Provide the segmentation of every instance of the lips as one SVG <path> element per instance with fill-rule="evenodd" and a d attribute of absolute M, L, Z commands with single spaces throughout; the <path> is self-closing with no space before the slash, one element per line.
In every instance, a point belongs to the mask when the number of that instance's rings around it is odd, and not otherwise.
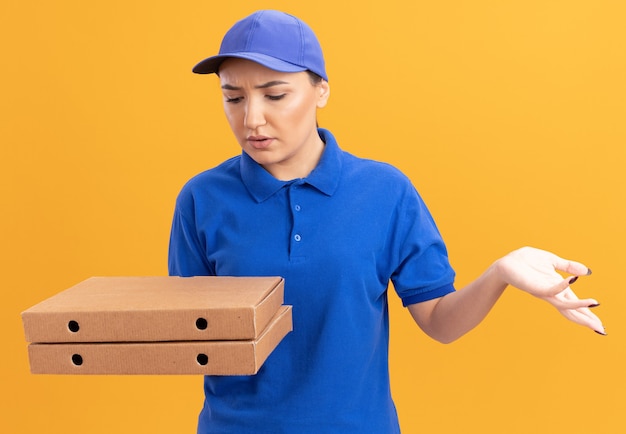
<path fill-rule="evenodd" d="M 256 149 L 262 149 L 266 148 L 272 143 L 274 139 L 270 137 L 262 136 L 248 136 L 247 141 L 249 145 Z"/>

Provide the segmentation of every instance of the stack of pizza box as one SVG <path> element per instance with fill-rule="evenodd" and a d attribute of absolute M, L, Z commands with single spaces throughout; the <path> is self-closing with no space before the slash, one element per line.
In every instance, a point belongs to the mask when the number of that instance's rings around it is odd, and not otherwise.
<path fill-rule="evenodd" d="M 28 349 L 31 372 L 35 374 L 190 374 L 216 375 L 255 375 L 269 355 L 292 329 L 291 306 L 284 305 L 284 280 L 279 277 L 164 277 L 92 277 L 22 312 L 22 318 Z"/>

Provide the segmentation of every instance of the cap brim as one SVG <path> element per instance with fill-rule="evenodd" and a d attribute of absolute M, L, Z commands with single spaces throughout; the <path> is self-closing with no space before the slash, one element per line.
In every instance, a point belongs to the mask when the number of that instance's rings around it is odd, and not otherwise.
<path fill-rule="evenodd" d="M 201 61 L 193 67 L 192 72 L 199 74 L 206 74 L 217 73 L 218 70 L 222 62 L 228 58 L 238 58 L 250 60 L 260 64 L 270 69 L 281 72 L 300 72 L 308 69 L 273 57 L 257 53 L 241 52 L 236 53 L 226 53 L 210 57 Z"/>

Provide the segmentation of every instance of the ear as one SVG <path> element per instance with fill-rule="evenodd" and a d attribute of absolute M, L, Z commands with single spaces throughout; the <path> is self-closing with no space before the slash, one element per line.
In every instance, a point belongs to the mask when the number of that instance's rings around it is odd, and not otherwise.
<path fill-rule="evenodd" d="M 317 92 L 319 92 L 317 103 L 317 108 L 321 108 L 325 107 L 328 101 L 330 94 L 330 87 L 327 81 L 326 80 L 322 80 L 318 85 L 317 83 Z"/>

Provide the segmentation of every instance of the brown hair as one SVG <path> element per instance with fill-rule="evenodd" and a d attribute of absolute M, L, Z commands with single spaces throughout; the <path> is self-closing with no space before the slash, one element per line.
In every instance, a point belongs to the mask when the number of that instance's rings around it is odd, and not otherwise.
<path fill-rule="evenodd" d="M 315 86 L 319 84 L 323 79 L 321 76 L 309 70 L 306 70 L 306 72 L 309 76 L 310 82 Z"/>

